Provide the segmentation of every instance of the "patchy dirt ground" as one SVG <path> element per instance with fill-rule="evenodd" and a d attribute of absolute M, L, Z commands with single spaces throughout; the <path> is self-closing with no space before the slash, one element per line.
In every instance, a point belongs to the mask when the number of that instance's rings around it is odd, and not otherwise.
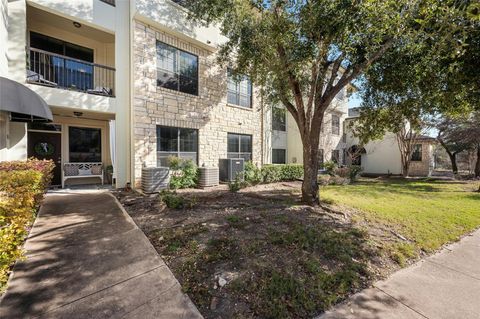
<path fill-rule="evenodd" d="M 329 207 L 315 209 L 299 204 L 300 194 L 300 182 L 283 182 L 246 188 L 237 193 L 230 193 L 225 185 L 204 190 L 182 190 L 177 194 L 191 201 L 193 208 L 179 210 L 167 208 L 157 196 L 144 196 L 134 192 L 114 192 L 136 223 L 145 233 L 179 280 L 183 288 L 206 318 L 310 318 L 321 313 L 329 307 L 398 268 L 384 248 L 384 243 L 402 241 L 389 231 L 371 224 L 353 222 L 355 212 Z"/>

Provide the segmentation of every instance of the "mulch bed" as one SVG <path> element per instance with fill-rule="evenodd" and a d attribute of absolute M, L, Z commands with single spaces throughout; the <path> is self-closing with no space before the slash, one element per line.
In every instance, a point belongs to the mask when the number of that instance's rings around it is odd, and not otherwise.
<path fill-rule="evenodd" d="M 351 218 L 356 212 L 334 207 L 314 208 L 302 205 L 300 201 L 300 182 L 285 182 L 248 187 L 237 193 L 229 192 L 225 185 L 207 189 L 181 190 L 176 194 L 188 199 L 192 207 L 180 210 L 167 208 L 156 195 L 143 195 L 130 191 L 115 191 L 114 193 L 137 224 L 144 232 L 180 282 L 184 290 L 206 318 L 310 318 L 321 313 L 328 308 L 399 268 L 382 248 L 384 242 L 400 240 L 388 230 L 376 225 L 352 222 Z"/>

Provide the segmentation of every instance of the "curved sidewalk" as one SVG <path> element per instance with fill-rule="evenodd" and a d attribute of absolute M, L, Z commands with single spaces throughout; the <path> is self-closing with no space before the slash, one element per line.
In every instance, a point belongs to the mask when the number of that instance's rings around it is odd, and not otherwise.
<path fill-rule="evenodd" d="M 8 289 L 0 303 L 0 318 L 173 318 L 203 318 L 187 296 L 181 292 L 180 285 L 143 233 L 136 225 L 111 194 L 105 191 L 83 192 L 72 191 L 48 194 L 41 208 L 37 219 L 25 245 L 26 259 L 17 263 L 8 285 Z"/>

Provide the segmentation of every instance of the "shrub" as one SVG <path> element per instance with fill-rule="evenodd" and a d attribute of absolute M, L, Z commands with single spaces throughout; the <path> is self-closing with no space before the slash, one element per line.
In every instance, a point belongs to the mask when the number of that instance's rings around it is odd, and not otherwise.
<path fill-rule="evenodd" d="M 232 192 L 238 192 L 239 190 L 248 186 L 248 182 L 245 181 L 243 177 L 243 174 L 239 173 L 240 174 L 237 174 L 234 180 L 229 182 L 228 183 L 229 190 Z"/>
<path fill-rule="evenodd" d="M 176 192 L 167 190 L 163 190 L 160 194 L 160 200 L 169 208 L 175 209 L 192 208 L 195 204 L 195 200 L 193 199 L 189 199 L 177 194 Z"/>
<path fill-rule="evenodd" d="M 264 184 L 265 183 L 270 183 L 279 182 L 281 179 L 281 166 L 279 165 L 264 165 L 261 170 Z"/>
<path fill-rule="evenodd" d="M 338 167 L 340 168 L 336 168 L 335 171 L 334 175 L 337 176 L 344 178 L 348 177 L 349 175 L 350 169 L 346 167 Z"/>
<path fill-rule="evenodd" d="M 331 161 L 326 161 L 323 166 L 324 166 L 324 168 L 329 175 L 334 176 L 337 168 L 337 164 L 335 162 Z"/>
<path fill-rule="evenodd" d="M 303 166 L 299 164 L 273 164 L 269 165 L 266 165 L 261 168 L 263 178 L 263 182 L 268 183 L 278 182 L 283 181 L 289 181 L 296 180 L 302 178 L 303 174 Z"/>
<path fill-rule="evenodd" d="M 354 182 L 357 178 L 362 169 L 361 166 L 357 165 L 353 165 L 349 167 L 349 178 L 351 182 Z"/>
<path fill-rule="evenodd" d="M 329 175 L 319 175 L 318 178 L 318 183 L 321 185 L 329 185 L 330 183 L 330 179 L 333 178 Z"/>
<path fill-rule="evenodd" d="M 44 192 L 51 180 L 54 165 L 51 161 L 31 160 L 23 161 L 4 162 L 0 163 L 0 291 L 4 289 L 10 270 L 10 268 L 18 258 L 22 257 L 22 253 L 21 246 L 28 234 L 28 230 L 34 220 L 36 211 L 43 197 Z"/>
<path fill-rule="evenodd" d="M 301 179 L 303 176 L 303 165 L 297 164 L 283 164 L 285 165 L 280 165 L 281 167 L 281 180 L 284 181 L 291 181 Z"/>
<path fill-rule="evenodd" d="M 191 160 L 184 160 L 173 156 L 168 159 L 169 166 L 172 172 L 170 179 L 170 188 L 175 189 L 179 189 L 195 187 L 197 185 L 198 179 L 199 170 L 195 163 Z"/>
<path fill-rule="evenodd" d="M 255 185 L 259 184 L 263 181 L 261 168 L 256 167 L 258 166 L 251 161 L 247 161 L 245 164 L 244 173 L 244 178 L 247 183 L 251 185 Z"/>

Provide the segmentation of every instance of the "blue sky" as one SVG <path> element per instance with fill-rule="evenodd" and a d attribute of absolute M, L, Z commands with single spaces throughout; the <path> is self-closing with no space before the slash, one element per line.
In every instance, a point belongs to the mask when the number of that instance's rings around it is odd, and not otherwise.
<path fill-rule="evenodd" d="M 362 99 L 360 98 L 358 93 L 355 93 L 351 95 L 349 99 L 349 103 L 348 104 L 349 108 L 352 108 L 360 106 Z"/>

